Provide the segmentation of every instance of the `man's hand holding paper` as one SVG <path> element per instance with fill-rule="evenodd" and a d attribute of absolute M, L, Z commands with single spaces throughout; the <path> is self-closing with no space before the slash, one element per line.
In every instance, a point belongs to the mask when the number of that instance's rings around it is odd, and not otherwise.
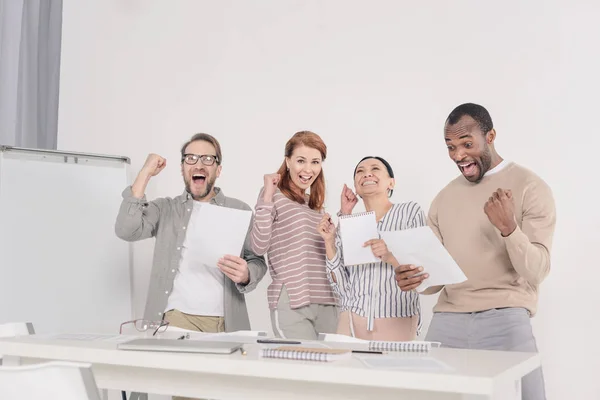
<path fill-rule="evenodd" d="M 395 268 L 395 278 L 399 287 L 403 291 L 408 291 L 416 289 L 417 287 L 421 285 L 422 281 L 428 278 L 429 274 L 423 272 L 423 267 L 407 264 L 401 265 Z"/>
<path fill-rule="evenodd" d="M 440 286 L 459 283 L 467 279 L 463 272 L 443 246 L 428 226 L 418 228 L 388 232 L 381 232 L 382 237 L 399 265 L 396 269 L 396 279 L 400 288 L 406 291 L 415 289 L 421 292 L 432 286 Z"/>
<path fill-rule="evenodd" d="M 247 262 L 243 258 L 236 256 L 230 255 L 226 255 L 218 261 L 217 265 L 222 272 L 234 282 L 243 285 L 249 283 L 249 272 Z"/>

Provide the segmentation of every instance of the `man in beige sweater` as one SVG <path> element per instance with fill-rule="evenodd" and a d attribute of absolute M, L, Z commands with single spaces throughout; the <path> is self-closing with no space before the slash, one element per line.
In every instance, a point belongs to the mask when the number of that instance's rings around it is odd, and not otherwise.
<path fill-rule="evenodd" d="M 429 210 L 428 223 L 468 278 L 466 282 L 427 289 L 424 294 L 433 294 L 441 291 L 428 332 L 426 340 L 442 342 L 442 346 L 459 348 L 538 352 L 530 321 L 537 311 L 539 285 L 550 272 L 550 253 L 555 226 L 555 206 L 551 189 L 541 178 L 522 166 L 502 159 L 494 148 L 496 134 L 490 115 L 484 107 L 474 104 L 463 104 L 454 109 L 446 120 L 444 134 L 450 157 L 457 165 L 462 174 L 447 185 L 434 199 Z M 403 265 L 396 269 L 396 279 L 401 289 L 406 291 L 415 289 L 428 275 L 422 266 Z M 542 369 L 538 368 L 522 379 L 522 398 L 526 400 L 546 399 Z M 413 276 L 424 271 L 423 275 Z"/>

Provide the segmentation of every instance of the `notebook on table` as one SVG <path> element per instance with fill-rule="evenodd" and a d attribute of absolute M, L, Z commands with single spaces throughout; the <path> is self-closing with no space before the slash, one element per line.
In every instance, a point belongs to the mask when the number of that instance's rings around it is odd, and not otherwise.
<path fill-rule="evenodd" d="M 377 224 L 375 212 L 365 212 L 348 215 L 343 215 L 339 216 L 340 234 L 342 244 L 344 264 L 347 266 L 380 262 L 381 260 L 375 257 L 370 247 L 364 247 L 364 243 L 372 239 L 377 239 L 380 237 L 377 228 Z"/>
<path fill-rule="evenodd" d="M 242 348 L 242 343 L 216 341 L 188 340 L 168 339 L 151 339 L 146 338 L 131 340 L 117 345 L 118 350 L 156 351 L 163 352 L 205 353 L 210 354 L 230 354 Z"/>
<path fill-rule="evenodd" d="M 369 341 L 369 350 L 389 351 L 408 352 L 417 352 L 424 353 L 428 352 L 433 348 L 439 347 L 441 343 L 437 342 L 419 341 Z"/>
<path fill-rule="evenodd" d="M 260 356 L 266 358 L 272 358 L 296 360 L 311 361 L 316 361 L 327 362 L 347 359 L 352 356 L 351 350 L 345 349 L 319 348 L 292 346 L 281 346 L 273 348 L 264 348 L 260 350 Z"/>

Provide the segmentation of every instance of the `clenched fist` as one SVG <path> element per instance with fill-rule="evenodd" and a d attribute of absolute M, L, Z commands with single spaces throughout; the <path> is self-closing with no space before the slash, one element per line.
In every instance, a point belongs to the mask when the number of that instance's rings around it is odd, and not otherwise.
<path fill-rule="evenodd" d="M 278 173 L 273 173 L 275 174 L 270 174 L 264 175 L 264 189 L 263 200 L 267 202 L 271 202 L 276 190 L 281 177 Z"/>
<path fill-rule="evenodd" d="M 358 202 L 358 199 L 355 193 L 345 184 L 344 185 L 341 195 L 341 215 L 347 215 L 351 214 L 354 207 Z"/>
<path fill-rule="evenodd" d="M 497 189 L 490 197 L 484 206 L 484 211 L 492 224 L 501 232 L 502 236 L 508 236 L 516 229 L 517 225 L 514 212 L 514 205 L 511 190 Z"/>
<path fill-rule="evenodd" d="M 159 174 L 166 166 L 166 159 L 156 154 L 149 154 L 142 169 L 147 175 L 151 177 Z"/>

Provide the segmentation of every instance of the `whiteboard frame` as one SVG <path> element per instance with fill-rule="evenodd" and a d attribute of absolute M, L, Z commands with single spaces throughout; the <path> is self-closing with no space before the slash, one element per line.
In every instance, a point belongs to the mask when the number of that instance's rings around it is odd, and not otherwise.
<path fill-rule="evenodd" d="M 109 160 L 119 160 L 124 162 L 130 165 L 131 163 L 130 158 L 124 156 L 104 155 L 99 154 L 87 153 L 64 151 L 44 149 L 40 149 L 24 148 L 4 145 L 0 145 L 0 152 L 13 152 L 36 153 L 49 154 L 57 156 L 65 156 L 65 162 L 68 162 L 68 157 L 74 157 L 74 163 L 78 163 L 78 158 L 91 158 Z"/>

